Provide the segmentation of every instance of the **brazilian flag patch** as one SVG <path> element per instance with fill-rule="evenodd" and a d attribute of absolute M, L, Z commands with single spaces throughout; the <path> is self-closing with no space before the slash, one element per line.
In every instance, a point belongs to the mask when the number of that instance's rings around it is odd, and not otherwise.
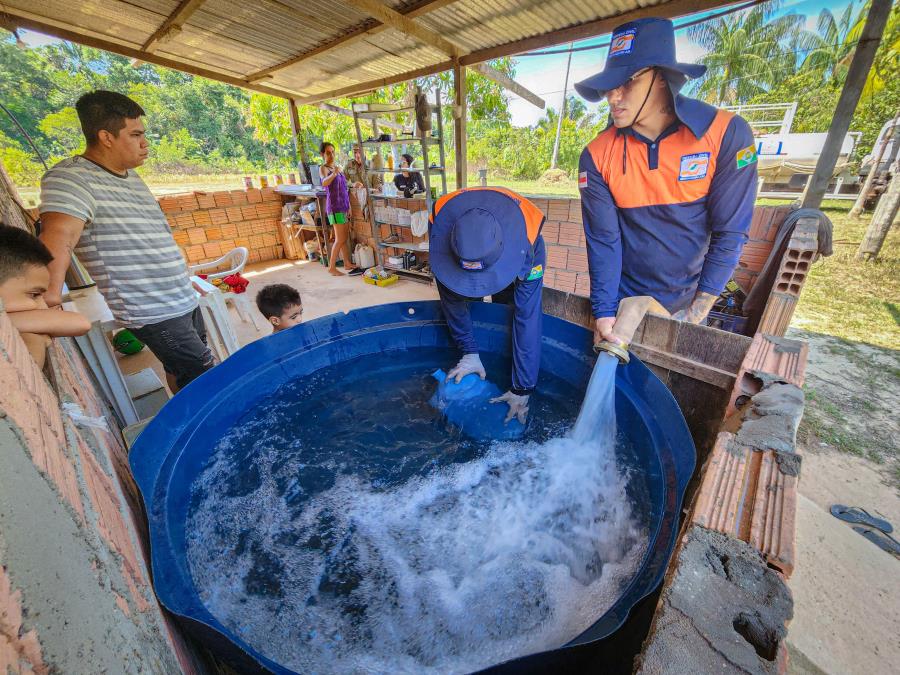
<path fill-rule="evenodd" d="M 751 145 L 738 151 L 736 155 L 737 168 L 739 169 L 757 162 L 758 157 L 755 145 Z"/>
<path fill-rule="evenodd" d="M 526 280 L 529 281 L 541 278 L 544 273 L 542 265 L 535 265 L 531 270 Z"/>

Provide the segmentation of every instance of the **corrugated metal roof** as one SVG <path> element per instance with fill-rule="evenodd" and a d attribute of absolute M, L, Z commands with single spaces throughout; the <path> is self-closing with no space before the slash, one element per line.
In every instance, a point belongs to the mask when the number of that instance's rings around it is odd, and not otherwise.
<path fill-rule="evenodd" d="M 626 16 L 655 13 L 670 16 L 726 4 L 728 0 L 397 0 L 378 1 L 438 37 L 408 35 L 394 27 L 384 26 L 362 9 L 370 0 L 83 0 L 1 0 L 0 19 L 8 16 L 7 24 L 24 27 L 251 88 L 308 101 L 334 92 L 355 93 L 447 67 L 452 55 L 440 48 L 441 38 L 456 47 L 464 63 L 608 32 L 617 19 Z M 183 16 L 180 27 L 157 41 L 151 39 L 174 16 Z"/>

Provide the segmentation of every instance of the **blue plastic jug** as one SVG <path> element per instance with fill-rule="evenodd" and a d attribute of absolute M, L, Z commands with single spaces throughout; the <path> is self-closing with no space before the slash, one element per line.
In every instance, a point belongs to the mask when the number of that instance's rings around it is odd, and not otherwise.
<path fill-rule="evenodd" d="M 439 384 L 429 403 L 436 409 L 443 413 L 447 419 L 464 433 L 477 440 L 513 440 L 519 438 L 525 431 L 526 427 L 514 418 L 504 425 L 504 420 L 509 408 L 506 403 L 490 403 L 490 399 L 499 396 L 503 393 L 496 385 L 489 381 L 483 380 L 476 374 L 468 374 L 458 384 L 452 379 L 448 381 L 446 373 L 439 368 L 432 375 Z"/>

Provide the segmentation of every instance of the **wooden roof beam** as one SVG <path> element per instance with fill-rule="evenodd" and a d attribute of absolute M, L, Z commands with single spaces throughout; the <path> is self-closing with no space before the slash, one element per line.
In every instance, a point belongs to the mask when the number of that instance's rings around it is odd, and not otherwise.
<path fill-rule="evenodd" d="M 326 103 L 313 104 L 320 109 L 353 118 L 355 114 L 350 110 Z M 378 126 L 403 131 L 405 126 L 392 122 L 388 119 L 378 120 Z"/>
<path fill-rule="evenodd" d="M 545 108 L 546 104 L 544 100 L 505 74 L 485 63 L 480 63 L 471 65 L 470 67 L 510 91 L 532 104 L 541 109 Z"/>
<path fill-rule="evenodd" d="M 461 65 L 470 66 L 482 62 L 575 41 L 586 39 L 609 33 L 617 26 L 640 18 L 651 17 L 671 18 L 713 9 L 721 6 L 738 4 L 740 0 L 671 0 L 662 3 L 636 9 L 609 17 L 496 46 L 475 51 L 460 57 Z"/>
<path fill-rule="evenodd" d="M 291 67 L 309 59 L 328 52 L 339 47 L 348 45 L 384 31 L 391 27 L 375 19 L 368 25 L 348 32 L 336 39 L 306 52 L 297 55 L 283 62 L 250 74 L 246 79 L 250 82 L 255 82 L 269 77 L 274 73 Z M 396 13 L 408 19 L 413 19 L 439 9 L 453 3 L 458 0 L 421 0 L 420 2 Z"/>
<path fill-rule="evenodd" d="M 450 60 L 390 77 L 369 81 L 322 93 L 295 99 L 298 105 L 310 105 L 336 98 L 359 95 L 384 87 L 417 78 L 452 69 L 453 61 Z"/>
<path fill-rule="evenodd" d="M 141 50 L 150 53 L 154 51 L 160 42 L 170 39 L 180 32 L 184 24 L 188 21 L 192 14 L 198 10 L 205 0 L 182 0 L 174 12 L 170 15 L 150 38 L 142 45 Z"/>
<path fill-rule="evenodd" d="M 376 0 L 341 0 L 346 3 L 372 16 L 385 25 L 412 37 L 426 46 L 433 46 L 451 57 L 456 58 L 466 52 L 439 34 L 427 28 Z"/>

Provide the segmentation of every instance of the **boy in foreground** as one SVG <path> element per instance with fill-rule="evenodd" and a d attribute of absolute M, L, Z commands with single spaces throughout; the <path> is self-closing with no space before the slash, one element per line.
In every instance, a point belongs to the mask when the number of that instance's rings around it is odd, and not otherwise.
<path fill-rule="evenodd" d="M 53 337 L 84 335 L 90 330 L 91 325 L 87 318 L 77 313 L 48 308 L 43 296 L 50 284 L 50 273 L 48 267 L 53 258 L 48 249 L 35 237 L 23 229 L 0 224 L 0 299 L 14 327 L 18 330 L 30 353 L 39 368 L 43 369 L 47 349 Z"/>
<path fill-rule="evenodd" d="M 303 309 L 300 295 L 298 291 L 292 287 L 285 284 L 271 284 L 260 290 L 256 297 L 256 303 L 259 310 L 262 314 L 273 326 L 273 333 L 287 329 L 299 324 L 302 320 Z"/>

